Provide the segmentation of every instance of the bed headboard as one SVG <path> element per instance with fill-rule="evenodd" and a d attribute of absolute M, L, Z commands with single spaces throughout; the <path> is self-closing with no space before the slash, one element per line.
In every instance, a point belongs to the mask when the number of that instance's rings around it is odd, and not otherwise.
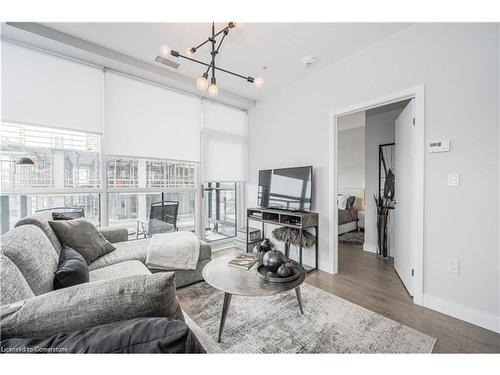
<path fill-rule="evenodd" d="M 365 190 L 364 188 L 352 187 L 338 187 L 338 194 L 341 194 L 349 196 L 354 196 L 357 198 L 356 199 L 353 206 L 357 211 L 361 210 L 364 205 L 365 194 Z"/>

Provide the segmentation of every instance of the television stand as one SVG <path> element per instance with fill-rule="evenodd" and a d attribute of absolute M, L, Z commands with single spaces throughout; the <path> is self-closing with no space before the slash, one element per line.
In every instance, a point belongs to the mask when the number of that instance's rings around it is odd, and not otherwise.
<path fill-rule="evenodd" d="M 247 219 L 246 246 L 248 252 L 248 245 L 260 242 L 265 238 L 265 224 L 270 224 L 274 225 L 299 229 L 300 236 L 299 243 L 299 264 L 305 268 L 307 272 L 310 272 L 318 269 L 318 261 L 319 237 L 318 233 L 319 217 L 318 213 L 312 212 L 293 211 L 269 208 L 269 209 L 257 207 L 259 208 L 247 208 Z M 302 263 L 303 254 L 302 237 L 303 230 L 304 230 L 310 228 L 314 228 L 316 240 L 315 247 L 315 267 L 304 266 Z M 250 221 L 262 222 L 262 238 L 257 240 L 249 241 L 249 234 L 248 230 Z"/>

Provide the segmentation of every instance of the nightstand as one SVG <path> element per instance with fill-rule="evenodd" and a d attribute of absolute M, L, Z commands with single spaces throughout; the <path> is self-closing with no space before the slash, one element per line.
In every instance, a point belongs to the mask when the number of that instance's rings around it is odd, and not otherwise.
<path fill-rule="evenodd" d="M 365 211 L 361 210 L 357 212 L 358 216 L 358 222 L 357 224 L 358 230 L 363 229 L 364 229 L 365 225 Z"/>

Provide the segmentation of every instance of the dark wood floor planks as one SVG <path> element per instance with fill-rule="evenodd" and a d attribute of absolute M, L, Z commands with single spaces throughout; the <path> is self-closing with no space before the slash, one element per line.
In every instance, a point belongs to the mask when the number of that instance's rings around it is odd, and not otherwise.
<path fill-rule="evenodd" d="M 316 287 L 350 301 L 389 318 L 395 320 L 436 338 L 437 342 L 434 348 L 434 353 L 500 353 L 500 335 L 493 332 L 426 308 L 413 304 L 412 300 L 394 270 L 392 260 L 384 260 L 371 253 L 362 251 L 362 246 L 339 243 L 339 273 L 334 275 L 321 271 L 312 272 L 307 277 L 306 282 Z M 229 249 L 214 253 L 215 256 L 234 252 L 238 253 L 237 249 Z"/>

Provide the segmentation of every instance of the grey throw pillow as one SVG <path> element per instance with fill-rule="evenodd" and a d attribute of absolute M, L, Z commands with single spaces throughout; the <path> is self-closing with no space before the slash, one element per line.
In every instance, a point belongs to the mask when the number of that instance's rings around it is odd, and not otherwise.
<path fill-rule="evenodd" d="M 108 242 L 92 223 L 84 219 L 75 219 L 73 220 L 49 221 L 49 224 L 63 245 L 70 247 L 82 255 L 88 265 L 95 261 L 98 258 L 116 249 L 109 241 Z"/>

